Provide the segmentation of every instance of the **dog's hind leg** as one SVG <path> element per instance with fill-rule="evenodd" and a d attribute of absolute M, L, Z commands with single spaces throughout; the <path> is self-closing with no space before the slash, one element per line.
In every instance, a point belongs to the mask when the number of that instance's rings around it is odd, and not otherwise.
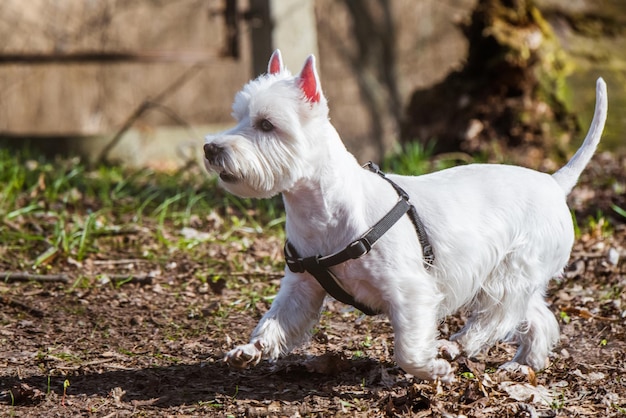
<path fill-rule="evenodd" d="M 518 326 L 515 332 L 510 339 L 520 345 L 512 362 L 527 365 L 536 370 L 542 370 L 546 365 L 547 357 L 559 338 L 559 325 L 554 315 L 547 305 L 544 299 L 543 292 L 537 291 L 531 297 L 528 303 L 528 307 L 525 320 Z"/>
<path fill-rule="evenodd" d="M 509 295 L 494 295 L 481 290 L 470 307 L 471 312 L 467 323 L 460 331 L 452 336 L 451 340 L 459 343 L 467 356 L 471 357 L 492 346 L 498 341 L 512 335 L 524 318 L 524 311 L 527 298 L 521 291 L 517 296 Z"/>
<path fill-rule="evenodd" d="M 493 273 L 494 275 L 477 296 L 470 307 L 472 313 L 465 327 L 451 338 L 460 344 L 468 356 L 472 356 L 489 347 L 500 339 L 519 344 L 519 348 L 512 362 L 527 365 L 536 370 L 544 368 L 548 354 L 558 340 L 559 327 L 555 317 L 546 304 L 544 297 L 544 287 L 543 280 L 534 280 L 541 272 L 528 263 L 516 263 L 509 260 L 507 267 Z"/>
<path fill-rule="evenodd" d="M 489 277 L 484 283 L 482 288 L 467 307 L 470 316 L 464 328 L 450 338 L 462 346 L 465 353 L 471 357 L 492 346 L 498 341 L 506 338 L 516 333 L 520 325 L 525 321 L 529 307 L 529 301 L 537 291 L 539 285 L 533 278 L 536 270 L 534 265 L 528 263 L 528 261 L 514 254 L 509 254 L 502 261 L 497 268 L 492 271 Z"/>

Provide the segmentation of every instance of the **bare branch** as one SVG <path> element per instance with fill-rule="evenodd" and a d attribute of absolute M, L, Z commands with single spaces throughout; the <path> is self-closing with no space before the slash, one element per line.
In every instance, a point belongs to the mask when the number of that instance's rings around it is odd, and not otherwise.
<path fill-rule="evenodd" d="M 7 282 L 23 282 L 28 281 L 51 282 L 56 282 L 69 283 L 70 281 L 67 275 L 61 274 L 52 275 L 40 274 L 33 274 L 25 272 L 0 272 L 0 280 Z"/>
<path fill-rule="evenodd" d="M 106 161 L 108 155 L 113 148 L 118 144 L 122 137 L 143 114 L 148 110 L 165 99 L 180 88 L 200 70 L 204 66 L 201 64 L 195 64 L 184 72 L 161 92 L 153 98 L 147 98 L 131 113 L 122 126 L 108 144 L 103 149 L 96 160 L 98 162 Z"/>

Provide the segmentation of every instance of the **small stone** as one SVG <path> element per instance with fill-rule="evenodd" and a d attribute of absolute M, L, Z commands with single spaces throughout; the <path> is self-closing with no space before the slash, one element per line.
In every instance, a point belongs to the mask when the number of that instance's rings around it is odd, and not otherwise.
<path fill-rule="evenodd" d="M 197 292 L 200 294 L 205 294 L 209 292 L 210 288 L 208 284 L 209 283 L 203 283 L 198 287 Z"/>
<path fill-rule="evenodd" d="M 619 252 L 613 247 L 611 247 L 608 252 L 607 259 L 610 264 L 614 266 L 618 264 L 620 256 Z"/>

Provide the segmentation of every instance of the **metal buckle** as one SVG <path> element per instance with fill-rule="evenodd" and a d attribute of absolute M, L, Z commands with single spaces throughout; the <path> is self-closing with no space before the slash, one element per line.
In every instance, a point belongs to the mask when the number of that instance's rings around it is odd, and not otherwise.
<path fill-rule="evenodd" d="M 372 247 L 368 240 L 366 238 L 362 238 L 358 240 L 351 243 L 345 250 L 348 256 L 352 259 L 357 259 L 369 253 Z"/>
<path fill-rule="evenodd" d="M 376 174 L 378 174 L 384 177 L 384 173 L 380 170 L 379 166 L 372 162 L 373 161 L 369 161 L 363 165 L 362 168 L 365 168 L 372 172 Z"/>
<path fill-rule="evenodd" d="M 286 262 L 287 266 L 291 272 L 296 273 L 303 273 L 305 270 L 304 266 L 301 259 L 286 258 Z"/>
<path fill-rule="evenodd" d="M 291 253 L 296 251 L 291 244 L 286 240 L 283 250 L 287 266 L 291 272 L 298 273 L 304 273 L 305 269 L 302 258 L 295 256 Z"/>

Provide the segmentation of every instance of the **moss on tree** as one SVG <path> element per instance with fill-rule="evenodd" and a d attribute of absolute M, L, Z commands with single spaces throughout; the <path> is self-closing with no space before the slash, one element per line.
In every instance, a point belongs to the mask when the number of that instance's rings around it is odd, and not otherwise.
<path fill-rule="evenodd" d="M 469 42 L 468 57 L 463 68 L 450 74 L 440 83 L 431 88 L 414 92 L 408 110 L 406 122 L 403 128 L 403 141 L 419 140 L 424 141 L 436 140 L 436 152 L 464 151 L 491 155 L 505 150 L 516 149 L 533 161 L 554 153 L 563 153 L 572 135 L 579 131 L 577 120 L 568 107 L 568 92 L 565 77 L 571 67 L 550 26 L 532 0 L 479 0 L 469 22 L 463 25 L 462 29 Z"/>

